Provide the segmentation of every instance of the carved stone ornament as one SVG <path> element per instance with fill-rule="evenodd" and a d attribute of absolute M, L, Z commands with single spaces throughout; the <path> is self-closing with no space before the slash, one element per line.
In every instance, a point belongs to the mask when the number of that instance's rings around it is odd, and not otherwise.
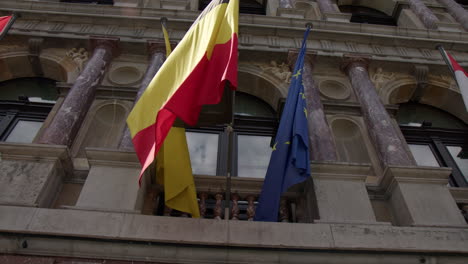
<path fill-rule="evenodd" d="M 289 68 L 288 64 L 283 62 L 279 64 L 275 61 L 271 60 L 269 64 L 255 64 L 259 67 L 264 71 L 272 74 L 277 78 L 287 83 L 290 83 L 291 76 L 292 74 Z"/>
<path fill-rule="evenodd" d="M 385 83 L 394 79 L 395 79 L 395 74 L 393 73 L 383 72 L 383 69 L 380 67 L 376 69 L 376 70 L 370 77 L 371 80 L 374 84 L 377 91 L 381 89 Z"/>
<path fill-rule="evenodd" d="M 70 57 L 73 61 L 77 64 L 80 71 L 83 69 L 84 65 L 88 60 L 89 59 L 89 55 L 85 48 L 73 48 L 66 52 L 66 56 Z"/>

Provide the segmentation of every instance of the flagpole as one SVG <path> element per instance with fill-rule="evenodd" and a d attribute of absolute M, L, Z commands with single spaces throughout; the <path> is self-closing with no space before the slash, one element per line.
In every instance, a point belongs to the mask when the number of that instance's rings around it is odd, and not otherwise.
<path fill-rule="evenodd" d="M 455 74 L 453 69 L 451 65 L 452 65 L 448 58 L 444 49 L 442 45 L 440 45 L 440 44 L 435 47 L 438 49 L 442 56 L 449 69 L 453 76 L 454 78 L 455 76 Z"/>
<path fill-rule="evenodd" d="M 227 168 L 226 186 L 225 195 L 225 209 L 224 216 L 225 220 L 229 220 L 230 216 L 230 212 L 231 206 L 230 202 L 231 192 L 231 182 L 232 162 L 233 154 L 232 156 L 233 141 L 234 137 L 233 133 L 234 117 L 233 119 L 234 112 L 234 108 L 235 102 L 234 104 L 235 96 L 235 91 L 231 91 L 232 95 L 231 116 L 231 123 L 226 126 L 225 131 L 227 133 L 228 139 Z M 226 87 L 230 87 L 228 83 L 226 83 Z"/>
<path fill-rule="evenodd" d="M 9 21 L 5 28 L 0 36 L 0 40 L 2 40 L 5 35 L 6 35 L 13 24 L 17 18 L 21 16 L 20 14 L 15 12 L 15 14 L 14 12 L 10 21 Z"/>

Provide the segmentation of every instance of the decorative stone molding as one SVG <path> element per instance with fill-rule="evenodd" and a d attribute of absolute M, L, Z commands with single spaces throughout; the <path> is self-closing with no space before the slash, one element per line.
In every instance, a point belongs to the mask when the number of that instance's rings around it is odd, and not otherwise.
<path fill-rule="evenodd" d="M 380 67 L 378 67 L 370 76 L 371 81 L 373 82 L 377 91 L 380 91 L 384 85 L 388 82 L 392 81 L 396 76 L 396 74 L 391 72 L 384 72 L 382 68 Z"/>
<path fill-rule="evenodd" d="M 349 99 L 351 95 L 351 89 L 346 85 L 338 81 L 334 80 L 322 80 L 319 84 L 319 89 L 321 96 L 322 96 L 327 99 L 336 100 L 341 100 L 343 101 Z"/>
<path fill-rule="evenodd" d="M 265 72 L 267 72 L 273 75 L 278 79 L 286 83 L 290 83 L 290 80 L 292 73 L 287 63 L 281 62 L 283 63 L 278 63 L 277 61 L 273 60 L 271 60 L 269 64 L 262 63 L 256 65 L 259 67 Z"/>
<path fill-rule="evenodd" d="M 118 65 L 110 68 L 107 77 L 108 77 L 108 81 L 113 84 L 119 86 L 132 86 L 136 84 L 140 81 L 143 76 L 143 73 L 137 68 L 131 65 L 119 64 Z"/>
<path fill-rule="evenodd" d="M 84 65 L 88 60 L 89 59 L 89 55 L 85 48 L 73 48 L 66 52 L 66 56 L 69 57 L 77 64 L 80 71 L 83 69 Z"/>

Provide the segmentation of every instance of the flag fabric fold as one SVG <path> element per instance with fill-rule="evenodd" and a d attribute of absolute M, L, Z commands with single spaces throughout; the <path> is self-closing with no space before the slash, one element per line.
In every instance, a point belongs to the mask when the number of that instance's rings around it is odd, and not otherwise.
<path fill-rule="evenodd" d="M 208 5 L 164 63 L 130 113 L 127 121 L 136 153 L 142 165 L 142 172 L 152 163 L 177 116 L 188 125 L 195 125 L 202 106 L 206 104 L 217 104 L 221 99 L 226 82 L 230 83 L 232 90 L 237 86 L 237 66 L 238 0 L 214 0 Z"/>
<path fill-rule="evenodd" d="M 172 127 L 169 132 L 156 158 L 156 177 L 157 183 L 164 187 L 164 195 L 165 205 L 173 209 L 183 212 L 189 213 L 192 217 L 197 218 L 201 217 L 198 205 L 195 186 L 192 171 L 190 157 L 184 128 Z M 168 57 L 172 51 L 166 28 L 167 18 L 162 18 L 161 22 L 166 48 L 166 57 Z"/>
<path fill-rule="evenodd" d="M 445 51 L 443 47 L 439 46 L 439 50 L 444 58 L 449 68 L 454 76 L 454 78 L 460 90 L 465 106 L 465 107 L 468 112 L 468 75 L 466 72 L 449 53 Z"/>
<path fill-rule="evenodd" d="M 199 209 L 196 194 L 196 190 L 190 161 L 190 157 L 184 128 L 172 127 L 166 138 L 162 147 L 159 152 L 156 165 L 157 171 L 157 183 L 164 186 L 164 193 L 165 205 L 173 209 L 183 212 L 189 213 L 192 217 L 196 218 L 200 217 Z"/>
<path fill-rule="evenodd" d="M 281 118 L 277 134 L 274 142 L 273 149 L 255 215 L 255 221 L 277 221 L 281 194 L 286 191 L 291 186 L 304 181 L 310 177 L 310 165 L 306 102 L 302 77 L 307 37 L 311 28 L 307 28 L 297 60 L 294 69 L 284 109 Z"/>

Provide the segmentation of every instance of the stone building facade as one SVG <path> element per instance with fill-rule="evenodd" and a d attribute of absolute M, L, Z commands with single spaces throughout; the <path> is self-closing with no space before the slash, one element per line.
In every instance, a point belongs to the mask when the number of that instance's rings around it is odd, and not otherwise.
<path fill-rule="evenodd" d="M 154 173 L 148 171 L 140 188 L 137 181 L 140 167 L 126 131 L 125 120 L 134 103 L 166 58 L 159 19 L 167 16 L 170 39 L 178 43 L 208 1 L 188 0 L 113 0 L 105 1 L 1 0 L 0 16 L 16 12 L 21 15 L 4 39 L 0 40 L 0 237 L 0 263 L 384 263 L 424 263 L 439 264 L 468 263 L 468 116 L 458 88 L 435 46 L 442 45 L 467 69 L 468 63 L 468 1 L 452 0 L 359 1 L 354 0 L 241 0 L 239 23 L 239 87 L 235 94 L 233 136 L 231 144 L 223 123 L 187 128 L 202 219 L 193 219 L 163 206 L 161 188 L 155 184 Z M 251 222 L 268 161 L 270 140 L 275 130 L 291 77 L 290 66 L 301 43 L 306 22 L 313 24 L 304 71 L 304 81 L 308 102 L 312 177 L 305 183 L 293 187 L 281 198 L 279 223 Z M 229 191 L 225 188 L 228 170 L 233 175 Z"/>

